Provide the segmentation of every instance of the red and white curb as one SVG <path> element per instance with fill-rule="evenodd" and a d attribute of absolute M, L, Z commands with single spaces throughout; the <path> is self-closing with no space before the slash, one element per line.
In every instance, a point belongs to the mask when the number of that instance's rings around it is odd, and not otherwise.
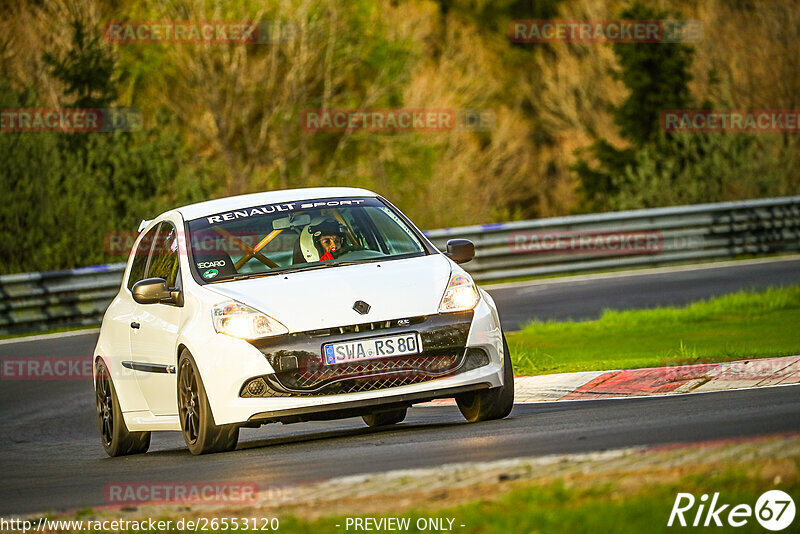
<path fill-rule="evenodd" d="M 515 403 L 529 403 L 546 401 L 575 400 L 680 394 L 730 390 L 782 385 L 800 384 L 800 356 L 743 360 L 730 362 L 624 370 L 598 371 L 515 377 Z M 453 399 L 440 399 L 425 405 L 454 405 Z"/>

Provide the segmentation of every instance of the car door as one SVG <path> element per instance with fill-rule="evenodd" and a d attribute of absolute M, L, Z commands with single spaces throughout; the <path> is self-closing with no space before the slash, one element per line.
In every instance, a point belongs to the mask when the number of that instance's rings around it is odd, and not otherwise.
<path fill-rule="evenodd" d="M 136 374 L 137 381 L 153 415 L 177 415 L 176 377 L 177 337 L 183 308 L 170 304 L 157 303 L 151 304 L 143 304 L 135 303 L 134 319 L 131 324 L 131 364 Z M 178 251 L 178 233 L 176 227 L 168 220 L 159 224 L 151 252 L 148 259 L 144 278 L 164 278 L 170 288 L 182 288 Z"/>
<path fill-rule="evenodd" d="M 130 266 L 128 270 L 124 288 L 113 301 L 104 320 L 104 329 L 107 320 L 113 323 L 114 330 L 120 337 L 120 352 L 107 362 L 111 366 L 120 365 L 125 368 L 114 373 L 117 392 L 124 411 L 138 412 L 149 409 L 140 388 L 131 364 L 131 348 L 132 334 L 131 324 L 138 320 L 138 304 L 133 300 L 131 291 L 135 283 L 145 278 L 145 271 L 152 246 L 156 236 L 157 224 L 141 236 L 137 241 L 129 259 Z"/>

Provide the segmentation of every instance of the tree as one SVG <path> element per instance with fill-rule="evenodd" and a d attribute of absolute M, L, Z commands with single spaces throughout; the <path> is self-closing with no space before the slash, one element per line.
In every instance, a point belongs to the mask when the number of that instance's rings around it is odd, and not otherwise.
<path fill-rule="evenodd" d="M 190 156 L 180 143 L 174 117 L 163 114 L 155 118 L 155 125 L 138 132 L 94 132 L 88 133 L 40 132 L 0 133 L 0 186 L 5 200 L 0 207 L 0 225 L 5 232 L 0 248 L 0 273 L 69 268 L 125 260 L 124 251 L 106 250 L 109 235 L 131 235 L 140 219 L 153 217 L 171 205 L 205 199 L 212 194 L 212 183 L 207 173 L 197 172 L 189 164 Z M 89 108 L 112 106 L 115 102 L 115 63 L 110 53 L 98 40 L 97 28 L 77 17 L 72 25 L 73 35 L 70 49 L 61 57 L 46 52 L 42 57 L 53 75 L 62 83 L 70 106 Z M 17 91 L 9 81 L 0 74 L 0 108 L 33 108 L 41 105 L 33 86 Z"/>
<path fill-rule="evenodd" d="M 613 48 L 621 69 L 618 75 L 630 93 L 623 103 L 614 110 L 614 119 L 623 137 L 638 147 L 656 139 L 660 130 L 659 119 L 661 111 L 667 109 L 685 109 L 691 102 L 688 85 L 692 77 L 689 71 L 692 59 L 693 49 L 683 44 L 647 43 L 614 43 Z M 645 20 L 666 19 L 668 14 L 658 12 L 637 3 L 622 13 L 621 19 Z"/>
<path fill-rule="evenodd" d="M 75 98 L 70 102 L 65 102 L 66 107 L 87 108 L 102 108 L 108 106 L 117 99 L 117 92 L 114 81 L 115 61 L 110 51 L 102 44 L 100 32 L 85 21 L 76 16 L 70 23 L 73 33 L 72 46 L 63 58 L 49 52 L 43 55 L 44 63 L 49 66 L 54 77 L 65 85 L 64 94 Z"/>
<path fill-rule="evenodd" d="M 621 70 L 616 73 L 629 91 L 627 98 L 612 110 L 615 125 L 630 147 L 618 148 L 603 139 L 596 140 L 588 150 L 594 165 L 584 159 L 578 159 L 573 168 L 580 178 L 587 209 L 608 209 L 608 201 L 620 192 L 618 177 L 637 165 L 636 151 L 663 137 L 659 123 L 661 110 L 682 109 L 692 104 L 687 83 L 692 79 L 689 71 L 693 50 L 688 46 L 676 43 L 616 43 L 612 46 Z M 622 13 L 620 18 L 643 20 L 665 19 L 668 15 L 636 3 Z"/>

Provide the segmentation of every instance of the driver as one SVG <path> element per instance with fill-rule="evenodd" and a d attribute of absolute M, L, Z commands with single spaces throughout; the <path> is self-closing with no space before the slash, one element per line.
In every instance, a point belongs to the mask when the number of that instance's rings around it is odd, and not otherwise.
<path fill-rule="evenodd" d="M 312 227 L 311 226 L 310 231 L 313 237 L 314 244 L 318 251 L 320 256 L 320 261 L 329 261 L 333 260 L 338 256 L 337 252 L 341 252 L 345 239 L 345 232 L 344 228 L 339 222 L 332 219 L 327 219 Z"/>

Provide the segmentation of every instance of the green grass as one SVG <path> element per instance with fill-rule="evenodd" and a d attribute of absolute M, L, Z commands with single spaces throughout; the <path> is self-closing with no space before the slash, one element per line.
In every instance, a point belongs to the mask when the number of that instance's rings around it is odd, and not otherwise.
<path fill-rule="evenodd" d="M 692 493 L 697 500 L 694 507 L 683 515 L 690 526 L 694 520 L 701 495 L 719 492 L 718 505 L 731 504 L 720 516 L 723 527 L 711 527 L 698 530 L 750 532 L 766 532 L 752 516 L 745 526 L 734 529 L 726 524 L 727 514 L 733 506 L 744 503 L 754 508 L 759 494 L 771 489 L 779 489 L 797 498 L 800 487 L 796 477 L 777 485 L 740 467 L 731 467 L 711 472 L 697 471 L 679 478 L 676 482 L 637 484 L 632 488 L 624 482 L 609 482 L 585 485 L 571 485 L 562 480 L 545 485 L 532 485 L 512 490 L 497 501 L 481 501 L 444 510 L 412 512 L 398 516 L 411 518 L 411 527 L 407 532 L 420 532 L 414 526 L 419 518 L 454 518 L 454 531 L 485 534 L 534 533 L 568 533 L 572 534 L 613 532 L 617 534 L 664 533 L 679 531 L 697 532 L 693 527 L 681 528 L 676 522 L 671 528 L 666 525 L 678 492 Z M 344 532 L 345 518 L 326 518 L 311 522 L 294 519 L 281 520 L 281 530 L 294 533 L 320 534 Z"/>
<path fill-rule="evenodd" d="M 507 335 L 516 375 L 530 375 L 591 370 L 626 369 L 681 364 L 703 363 L 800 354 L 800 285 L 786 288 L 771 289 L 758 293 L 745 291 L 706 301 L 698 302 L 684 308 L 665 308 L 619 312 L 606 310 L 599 320 L 580 322 L 535 322 L 526 326 L 522 331 Z"/>
<path fill-rule="evenodd" d="M 796 456 L 779 462 L 765 459 L 730 464 L 688 465 L 679 468 L 643 469 L 597 477 L 578 473 L 548 481 L 524 483 L 514 486 L 499 484 L 485 486 L 486 496 L 454 506 L 437 506 L 435 502 L 421 509 L 403 511 L 403 503 L 398 501 L 398 510 L 375 513 L 360 511 L 348 516 L 363 518 L 410 518 L 410 528 L 399 532 L 438 532 L 438 530 L 421 530 L 416 527 L 418 519 L 453 519 L 453 532 L 484 534 L 548 533 L 593 534 L 611 532 L 618 534 L 689 532 L 766 532 L 752 515 L 745 526 L 733 529 L 727 524 L 728 514 L 734 506 L 741 504 L 754 508 L 759 496 L 766 491 L 778 489 L 789 494 L 797 502 L 800 495 L 800 462 Z M 298 534 L 330 534 L 361 531 L 346 527 L 347 516 L 326 516 L 312 521 L 302 518 L 302 511 L 295 510 L 291 515 L 279 512 L 251 513 L 245 516 L 278 517 L 280 522 L 279 532 Z M 719 516 L 724 527 L 691 528 L 703 494 L 711 496 L 719 492 L 717 506 L 729 505 Z M 689 527 L 680 527 L 677 522 L 670 528 L 667 523 L 678 493 L 691 493 L 695 498 L 695 505 L 683 515 Z M 784 532 L 795 532 L 799 520 L 796 516 L 794 522 Z M 168 515 L 155 518 L 176 521 L 180 516 Z M 700 525 L 707 517 L 703 513 Z M 240 517 L 235 513 L 226 517 Z M 209 532 L 222 532 L 211 528 Z M 135 532 L 151 532 L 146 529 Z"/>

